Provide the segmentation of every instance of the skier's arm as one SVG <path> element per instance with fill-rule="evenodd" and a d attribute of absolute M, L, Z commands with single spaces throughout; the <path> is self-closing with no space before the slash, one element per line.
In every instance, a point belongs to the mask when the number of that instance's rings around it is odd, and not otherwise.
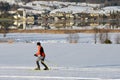
<path fill-rule="evenodd" d="M 38 50 L 36 53 L 36 54 L 33 55 L 35 56 L 39 56 L 40 54 L 40 46 L 37 46 Z"/>

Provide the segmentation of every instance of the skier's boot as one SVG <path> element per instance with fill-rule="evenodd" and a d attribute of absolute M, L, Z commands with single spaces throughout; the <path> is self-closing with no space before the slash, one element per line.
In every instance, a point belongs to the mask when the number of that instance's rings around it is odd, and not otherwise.
<path fill-rule="evenodd" d="M 33 70 L 40 70 L 40 68 L 36 68 Z"/>
<path fill-rule="evenodd" d="M 49 68 L 44 68 L 44 70 L 49 70 Z"/>

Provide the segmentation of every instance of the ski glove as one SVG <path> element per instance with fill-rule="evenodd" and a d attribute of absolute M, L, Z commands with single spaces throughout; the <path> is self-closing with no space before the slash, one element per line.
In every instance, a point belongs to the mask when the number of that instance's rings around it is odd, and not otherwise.
<path fill-rule="evenodd" d="M 37 55 L 35 54 L 33 55 L 37 57 Z"/>

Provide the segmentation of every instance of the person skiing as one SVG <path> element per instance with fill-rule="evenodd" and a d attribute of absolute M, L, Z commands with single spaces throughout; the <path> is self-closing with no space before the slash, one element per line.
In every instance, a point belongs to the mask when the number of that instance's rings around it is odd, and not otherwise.
<path fill-rule="evenodd" d="M 37 57 L 36 64 L 37 64 L 37 68 L 34 69 L 36 70 L 40 70 L 39 60 L 40 62 L 41 60 L 41 64 L 45 67 L 44 70 L 49 70 L 48 66 L 45 64 L 44 60 L 46 55 L 45 55 L 43 47 L 42 47 L 40 42 L 37 42 L 37 47 L 38 51 L 33 55 Z"/>

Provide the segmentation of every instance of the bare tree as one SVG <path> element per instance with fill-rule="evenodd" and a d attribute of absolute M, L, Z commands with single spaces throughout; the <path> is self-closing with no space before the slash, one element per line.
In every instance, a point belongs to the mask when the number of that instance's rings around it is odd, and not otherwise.
<path fill-rule="evenodd" d="M 120 35 L 117 35 L 115 39 L 115 43 L 118 44 L 120 44 Z"/>
<path fill-rule="evenodd" d="M 109 31 L 107 29 L 103 29 L 99 34 L 99 37 L 100 43 L 105 44 L 111 44 L 113 42 L 110 40 L 110 36 L 108 35 Z"/>
<path fill-rule="evenodd" d="M 94 30 L 94 39 L 95 43 L 94 41 L 95 45 L 97 42 L 97 34 L 99 33 L 99 29 L 97 28 L 92 29 Z"/>
<path fill-rule="evenodd" d="M 67 38 L 67 39 L 69 42 L 70 43 L 78 43 L 79 37 L 80 36 L 76 33 L 71 34 L 73 33 L 69 34 Z"/>

